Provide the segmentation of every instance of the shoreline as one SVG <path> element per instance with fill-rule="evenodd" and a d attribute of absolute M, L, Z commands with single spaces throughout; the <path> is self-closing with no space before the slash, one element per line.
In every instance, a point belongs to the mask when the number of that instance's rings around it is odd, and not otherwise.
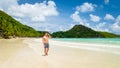
<path fill-rule="evenodd" d="M 97 44 L 95 43 L 95 44 L 94 43 L 76 43 L 76 42 L 69 42 L 67 41 L 67 42 L 66 41 L 64 42 L 64 41 L 54 41 L 53 39 L 51 42 L 53 43 L 59 43 L 59 44 L 55 44 L 55 45 L 57 45 L 57 46 L 69 47 L 69 48 L 77 48 L 77 49 L 89 50 L 89 51 L 107 52 L 107 53 L 113 53 L 113 54 L 117 54 L 120 55 L 120 46 L 113 46 L 113 45 L 109 45 L 107 44 L 107 45 L 103 45 L 103 44 Z M 65 45 L 62 45 L 62 44 L 65 44 Z M 54 45 L 54 44 L 53 44 Z"/>

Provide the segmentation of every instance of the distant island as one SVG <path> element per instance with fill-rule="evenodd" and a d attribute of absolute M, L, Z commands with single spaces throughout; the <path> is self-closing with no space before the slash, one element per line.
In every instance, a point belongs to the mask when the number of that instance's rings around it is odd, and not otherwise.
<path fill-rule="evenodd" d="M 120 37 L 120 35 L 118 35 L 111 33 L 105 32 L 95 31 L 90 28 L 87 27 L 82 25 L 75 25 L 74 27 L 69 30 L 65 31 L 61 31 L 55 32 L 52 34 L 52 37 L 65 38 L 116 38 Z"/>
<path fill-rule="evenodd" d="M 20 22 L 16 20 L 6 13 L 0 10 L 0 38 L 8 38 L 16 36 L 19 37 L 42 37 L 45 32 L 46 31 L 37 31 L 31 27 L 30 27 L 26 25 L 21 24 Z M 74 27 L 69 30 L 65 31 L 61 31 L 55 32 L 51 34 L 53 38 L 117 38 L 119 37 L 120 39 L 120 35 L 118 35 L 111 33 L 105 32 L 95 31 L 90 28 L 87 27 L 82 25 L 75 25 Z"/>

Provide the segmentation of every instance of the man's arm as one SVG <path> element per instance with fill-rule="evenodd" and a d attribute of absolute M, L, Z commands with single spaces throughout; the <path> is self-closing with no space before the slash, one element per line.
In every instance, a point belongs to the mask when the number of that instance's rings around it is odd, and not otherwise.
<path fill-rule="evenodd" d="M 43 45 L 45 42 L 45 38 L 43 36 L 42 41 Z"/>
<path fill-rule="evenodd" d="M 48 34 L 50 39 L 51 38 L 52 38 L 50 34 Z"/>

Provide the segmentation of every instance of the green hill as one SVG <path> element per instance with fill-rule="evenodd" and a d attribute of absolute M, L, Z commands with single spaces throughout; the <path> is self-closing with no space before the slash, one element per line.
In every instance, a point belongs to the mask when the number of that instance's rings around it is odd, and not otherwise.
<path fill-rule="evenodd" d="M 14 19 L 10 16 L 4 12 L 0 10 L 0 35 L 5 38 L 10 37 L 8 36 L 13 36 L 14 35 L 20 37 L 36 37 L 41 36 L 41 34 L 32 28 L 26 25 L 21 24 L 20 22 Z"/>
<path fill-rule="evenodd" d="M 92 29 L 82 25 L 75 25 L 73 28 L 67 31 L 62 32 L 64 31 L 55 32 L 51 35 L 54 37 L 67 38 L 111 38 L 120 37 L 120 36 L 110 33 L 104 32 L 100 32 L 92 30 Z"/>
<path fill-rule="evenodd" d="M 21 24 L 20 22 L 14 19 L 10 16 L 4 12 L 0 10 L 0 37 L 7 38 L 9 38 L 9 36 L 14 36 L 14 35 L 18 37 L 39 37 L 44 36 L 42 35 L 46 32 L 44 31 L 37 31 L 30 27 L 26 25 Z M 73 28 L 67 31 L 61 31 L 52 33 L 52 37 L 68 38 L 111 38 L 120 37 L 120 35 L 116 35 L 111 33 L 105 32 L 101 32 L 95 31 L 89 28 L 82 25 L 75 25 Z"/>

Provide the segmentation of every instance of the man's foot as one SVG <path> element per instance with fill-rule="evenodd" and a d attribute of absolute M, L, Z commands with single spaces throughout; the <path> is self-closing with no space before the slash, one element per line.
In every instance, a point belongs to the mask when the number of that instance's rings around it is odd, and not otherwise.
<path fill-rule="evenodd" d="M 45 56 L 47 55 L 43 55 L 41 56 Z"/>
<path fill-rule="evenodd" d="M 41 56 L 47 56 L 47 54 L 43 55 Z"/>

